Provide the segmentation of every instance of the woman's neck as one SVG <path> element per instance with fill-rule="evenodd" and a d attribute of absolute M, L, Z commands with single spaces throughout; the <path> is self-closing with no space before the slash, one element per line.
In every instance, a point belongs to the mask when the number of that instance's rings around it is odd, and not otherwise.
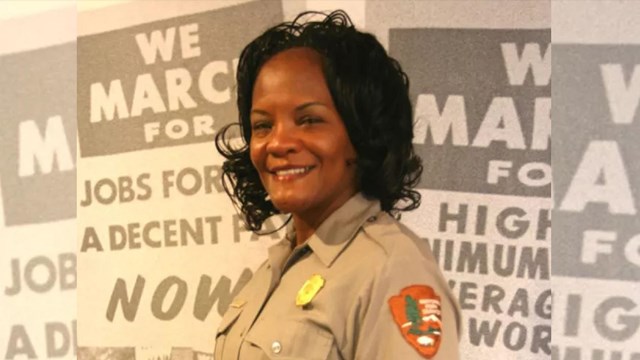
<path fill-rule="evenodd" d="M 292 214 L 293 218 L 293 225 L 295 230 L 296 242 L 295 246 L 299 246 L 308 240 L 328 217 L 345 204 L 345 203 L 358 192 L 354 189 L 354 191 L 346 192 L 344 196 L 336 199 L 328 205 L 320 207 L 321 210 L 315 209 L 308 209 L 302 212 Z"/>
<path fill-rule="evenodd" d="M 295 232 L 295 237 L 296 241 L 295 246 L 298 246 L 302 244 L 307 241 L 307 239 L 313 235 L 324 219 L 324 217 L 319 223 L 311 222 L 306 218 L 297 215 L 293 215 L 293 220 Z"/>

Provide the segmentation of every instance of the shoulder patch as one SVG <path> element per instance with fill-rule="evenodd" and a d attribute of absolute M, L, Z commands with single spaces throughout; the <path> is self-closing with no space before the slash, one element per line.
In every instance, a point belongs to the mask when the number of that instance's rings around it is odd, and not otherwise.
<path fill-rule="evenodd" d="M 425 358 L 430 359 L 437 353 L 441 340 L 442 323 L 441 320 L 441 309 L 440 298 L 431 287 L 424 285 L 412 285 L 402 289 L 399 294 L 389 298 L 388 301 L 393 318 L 405 340 Z"/>

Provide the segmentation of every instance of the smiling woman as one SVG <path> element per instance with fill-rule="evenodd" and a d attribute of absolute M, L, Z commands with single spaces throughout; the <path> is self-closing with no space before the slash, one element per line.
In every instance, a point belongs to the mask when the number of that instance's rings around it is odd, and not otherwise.
<path fill-rule="evenodd" d="M 355 164 L 356 152 L 350 141 L 343 122 L 333 102 L 323 76 L 321 59 L 318 53 L 308 48 L 299 47 L 283 51 L 266 62 L 259 73 L 254 88 L 252 101 L 250 153 L 251 159 L 272 202 L 279 211 L 292 214 L 296 228 L 296 238 L 299 244 L 305 241 L 326 218 L 357 192 Z"/>
<path fill-rule="evenodd" d="M 291 214 L 285 239 L 270 248 L 268 260 L 257 270 L 253 278 L 232 303 L 216 333 L 215 359 L 268 359 L 275 356 L 291 359 L 458 359 L 459 310 L 426 243 L 397 221 L 394 214 L 419 207 L 420 194 L 411 189 L 419 180 L 423 168 L 413 149 L 412 112 L 408 94 L 408 79 L 396 61 L 388 56 L 374 36 L 356 30 L 344 12 L 336 11 L 317 21 L 304 21 L 310 14 L 301 14 L 292 22 L 275 26 L 249 44 L 241 54 L 238 70 L 238 104 L 243 147 L 233 147 L 228 125 L 216 136 L 216 146 L 224 157 L 223 174 L 225 189 L 244 215 L 248 229 L 258 232 L 267 218 L 276 214 Z"/>

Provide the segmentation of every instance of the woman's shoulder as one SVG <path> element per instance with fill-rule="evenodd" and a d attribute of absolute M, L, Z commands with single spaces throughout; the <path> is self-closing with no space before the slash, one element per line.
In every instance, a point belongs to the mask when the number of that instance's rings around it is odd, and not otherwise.
<path fill-rule="evenodd" d="M 405 225 L 394 218 L 389 214 L 385 212 L 381 212 L 369 218 L 362 228 L 362 238 L 375 244 L 381 251 L 387 262 L 394 263 L 399 262 L 404 263 L 408 260 L 414 261 L 424 265 L 431 264 L 437 266 L 435 259 L 432 254 L 427 240 L 420 237 Z"/>
<path fill-rule="evenodd" d="M 431 251 L 427 239 L 421 238 L 409 228 L 385 212 L 380 212 L 374 216 L 369 217 L 363 225 L 350 246 L 350 253 L 348 260 L 358 263 L 358 268 L 367 269 L 367 273 L 359 275 L 374 283 L 379 283 L 392 286 L 415 283 L 426 283 L 444 292 L 449 292 L 447 283 Z"/>

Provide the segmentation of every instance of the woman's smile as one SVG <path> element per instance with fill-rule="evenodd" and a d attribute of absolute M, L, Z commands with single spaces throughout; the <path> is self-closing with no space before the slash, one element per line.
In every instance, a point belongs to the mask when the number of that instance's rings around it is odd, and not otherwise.
<path fill-rule="evenodd" d="M 315 166 L 287 166 L 281 167 L 274 168 L 271 172 L 275 177 L 277 181 L 290 181 L 302 178 L 312 170 Z"/>

